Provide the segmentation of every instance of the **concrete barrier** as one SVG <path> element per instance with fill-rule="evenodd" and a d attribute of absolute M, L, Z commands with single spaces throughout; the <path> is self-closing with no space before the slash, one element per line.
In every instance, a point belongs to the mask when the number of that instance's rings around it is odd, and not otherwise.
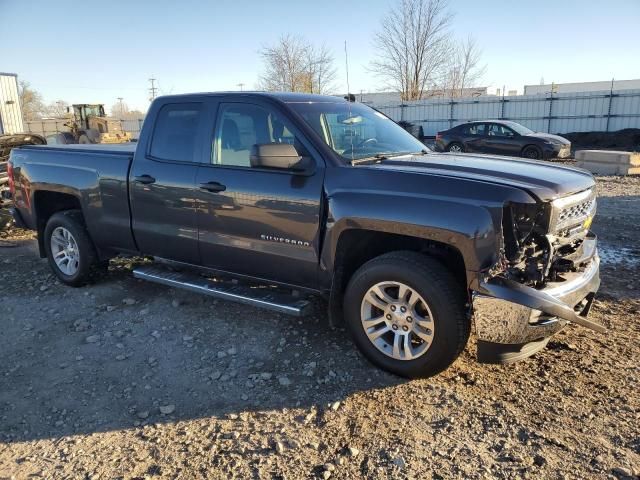
<path fill-rule="evenodd" d="M 640 153 L 634 152 L 618 151 L 596 150 L 580 150 L 575 152 L 575 157 L 578 167 L 583 168 L 597 174 L 608 175 L 629 175 L 640 174 Z"/>

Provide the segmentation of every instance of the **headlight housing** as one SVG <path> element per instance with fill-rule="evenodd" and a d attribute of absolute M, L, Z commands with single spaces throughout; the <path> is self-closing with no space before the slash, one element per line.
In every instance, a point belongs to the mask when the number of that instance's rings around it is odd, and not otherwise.
<path fill-rule="evenodd" d="M 543 235 L 547 232 L 548 226 L 548 205 L 535 203 L 531 204 L 511 203 L 504 206 L 503 217 L 503 226 L 505 253 L 507 259 L 511 262 L 517 262 L 523 254 L 524 247 L 531 242 L 532 238 L 537 235 Z"/>

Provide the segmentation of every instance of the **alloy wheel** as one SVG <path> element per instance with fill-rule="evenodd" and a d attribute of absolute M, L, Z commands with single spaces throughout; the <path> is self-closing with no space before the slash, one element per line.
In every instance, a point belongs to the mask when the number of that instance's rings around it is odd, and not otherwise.
<path fill-rule="evenodd" d="M 79 270 L 80 254 L 77 243 L 70 231 L 63 227 L 56 227 L 51 235 L 50 243 L 52 255 L 56 265 L 63 274 L 70 276 L 74 275 Z"/>
<path fill-rule="evenodd" d="M 432 315 L 427 303 L 416 290 L 400 282 L 389 281 L 378 283 L 371 287 L 364 296 L 361 305 L 361 322 L 367 336 L 373 345 L 384 354 L 396 360 L 413 360 L 425 354 L 432 344 L 434 336 L 434 324 Z"/>

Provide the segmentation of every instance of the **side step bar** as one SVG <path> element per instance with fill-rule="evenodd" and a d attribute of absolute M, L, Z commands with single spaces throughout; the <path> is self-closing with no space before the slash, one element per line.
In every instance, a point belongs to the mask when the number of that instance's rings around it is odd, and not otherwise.
<path fill-rule="evenodd" d="M 214 281 L 194 273 L 172 271 L 153 265 L 136 267 L 133 271 L 133 277 L 169 286 L 207 295 L 224 300 L 227 300 L 267 309 L 281 313 L 296 316 L 302 316 L 306 314 L 310 303 L 306 300 L 300 299 L 269 286 L 241 284 L 228 281 Z"/>

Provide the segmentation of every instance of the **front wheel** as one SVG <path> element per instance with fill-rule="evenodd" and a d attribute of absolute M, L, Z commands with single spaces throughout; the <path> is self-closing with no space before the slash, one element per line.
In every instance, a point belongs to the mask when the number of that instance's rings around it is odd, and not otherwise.
<path fill-rule="evenodd" d="M 538 147 L 534 146 L 528 146 L 523 149 L 522 154 L 523 157 L 534 160 L 537 160 L 542 158 L 542 152 Z"/>
<path fill-rule="evenodd" d="M 414 252 L 393 252 L 376 258 L 366 263 L 353 275 L 346 290 L 344 307 L 346 324 L 358 348 L 374 364 L 390 372 L 409 378 L 427 377 L 437 374 L 452 364 L 464 348 L 469 337 L 470 325 L 466 312 L 464 291 L 448 270 L 436 260 Z"/>

